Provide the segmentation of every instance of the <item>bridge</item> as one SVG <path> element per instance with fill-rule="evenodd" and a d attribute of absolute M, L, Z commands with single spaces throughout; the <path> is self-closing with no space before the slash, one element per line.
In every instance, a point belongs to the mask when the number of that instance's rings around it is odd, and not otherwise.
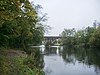
<path fill-rule="evenodd" d="M 44 41 L 43 41 L 45 45 L 56 45 L 54 44 L 59 45 L 60 43 L 60 39 L 63 37 L 59 36 L 44 36 Z"/>
<path fill-rule="evenodd" d="M 44 36 L 44 39 L 49 40 L 57 39 L 61 39 L 63 37 L 59 36 Z"/>

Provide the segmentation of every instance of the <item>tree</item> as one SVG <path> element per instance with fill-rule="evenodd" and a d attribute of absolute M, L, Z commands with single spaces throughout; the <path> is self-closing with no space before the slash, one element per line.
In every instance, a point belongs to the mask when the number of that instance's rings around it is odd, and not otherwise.
<path fill-rule="evenodd" d="M 17 48 L 21 48 L 26 49 L 29 45 L 33 43 L 37 44 L 40 43 L 42 38 L 43 38 L 44 32 L 44 25 L 40 22 L 40 18 L 38 12 L 35 7 L 35 5 L 31 6 L 33 5 L 28 1 L 30 0 L 1 0 L 0 3 L 0 22 L 1 20 L 0 27 L 0 48 L 1 46 L 6 47 Z M 43 17 L 42 20 L 44 19 Z M 37 41 L 38 39 L 38 43 Z"/>
<path fill-rule="evenodd" d="M 94 32 L 92 35 L 92 37 L 90 39 L 89 44 L 94 47 L 100 47 L 100 25 Z"/>
<path fill-rule="evenodd" d="M 75 44 L 75 39 L 74 38 L 76 31 L 74 28 L 72 29 L 63 29 L 65 30 L 61 33 L 62 39 L 61 40 L 63 44 L 63 45 L 72 46 Z"/>
<path fill-rule="evenodd" d="M 85 44 L 88 45 L 89 45 L 89 41 L 91 37 L 95 30 L 95 27 L 88 27 L 86 28 L 85 29 Z"/>

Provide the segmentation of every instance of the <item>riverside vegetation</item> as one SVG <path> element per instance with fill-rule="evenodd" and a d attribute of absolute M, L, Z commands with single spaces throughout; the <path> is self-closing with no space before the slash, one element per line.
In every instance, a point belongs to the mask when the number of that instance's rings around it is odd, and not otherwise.
<path fill-rule="evenodd" d="M 45 15 L 42 15 L 42 17 L 38 16 L 40 15 L 40 10 L 38 10 L 42 7 L 39 5 L 34 5 L 34 4 L 29 2 L 29 0 L 0 0 L 0 75 L 44 75 L 44 73 L 40 65 L 40 60 L 38 59 L 42 56 L 39 56 L 39 51 L 37 50 L 32 51 L 32 49 L 28 48 L 32 45 L 36 45 L 41 44 L 46 26 L 42 23 L 46 20 Z"/>
<path fill-rule="evenodd" d="M 100 48 L 100 23 L 96 21 L 93 23 L 93 27 L 89 27 L 89 26 L 85 28 L 79 30 L 75 30 L 75 28 L 71 29 L 64 29 L 64 31 L 59 35 L 62 36 L 61 42 L 63 46 L 64 45 L 68 47 L 89 47 L 87 48 L 91 47 L 96 48 Z"/>

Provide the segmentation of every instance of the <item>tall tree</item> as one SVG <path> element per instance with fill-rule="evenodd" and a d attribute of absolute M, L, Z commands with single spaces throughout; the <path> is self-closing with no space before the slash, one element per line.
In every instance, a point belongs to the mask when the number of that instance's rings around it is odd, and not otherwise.
<path fill-rule="evenodd" d="M 0 46 L 7 47 L 16 48 L 23 47 L 21 48 L 26 49 L 26 47 L 34 42 L 36 42 L 36 41 L 36 37 L 40 37 L 37 39 L 40 41 L 42 40 L 39 40 L 43 38 L 44 30 L 44 26 L 43 26 L 41 22 L 41 24 L 39 23 L 40 19 L 38 13 L 38 12 L 35 7 L 35 5 L 31 6 L 33 5 L 28 1 L 30 0 L 1 0 L 0 3 L 0 23 L 1 21 L 0 26 Z M 39 42 L 37 42 L 37 43 L 41 43 Z M 39 35 L 36 35 L 37 34 Z"/>
<path fill-rule="evenodd" d="M 92 36 L 93 37 L 91 37 L 89 42 L 91 46 L 95 47 L 99 47 L 100 49 L 100 25 L 94 32 Z"/>

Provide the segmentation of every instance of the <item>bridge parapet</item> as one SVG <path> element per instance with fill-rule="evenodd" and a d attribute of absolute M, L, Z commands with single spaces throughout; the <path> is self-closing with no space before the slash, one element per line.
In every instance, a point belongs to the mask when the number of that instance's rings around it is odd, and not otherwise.
<path fill-rule="evenodd" d="M 51 45 L 55 43 L 56 41 L 58 44 L 58 40 L 62 38 L 61 36 L 44 36 L 44 44 L 46 45 L 48 42 L 50 46 Z"/>

